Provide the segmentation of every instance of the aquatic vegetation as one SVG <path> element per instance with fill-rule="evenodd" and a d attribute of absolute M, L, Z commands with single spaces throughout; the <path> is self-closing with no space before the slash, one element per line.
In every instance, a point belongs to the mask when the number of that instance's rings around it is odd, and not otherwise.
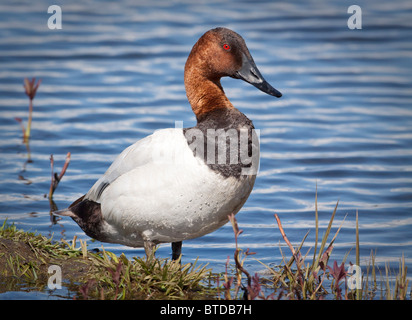
<path fill-rule="evenodd" d="M 409 281 L 407 277 L 407 268 L 404 256 L 400 258 L 398 271 L 389 269 L 389 264 L 385 264 L 385 277 L 381 275 L 381 282 L 376 281 L 376 276 L 378 268 L 375 263 L 376 253 L 371 252 L 370 263 L 367 267 L 366 276 L 360 267 L 360 251 L 358 213 L 356 213 L 356 264 L 345 264 L 349 251 L 345 256 L 340 264 L 334 259 L 332 267 L 328 265 L 333 249 L 333 245 L 342 227 L 343 221 L 327 246 L 326 246 L 338 205 L 337 203 L 329 221 L 328 226 L 322 238 L 319 250 L 317 248 L 318 243 L 319 227 L 317 204 L 317 194 L 315 200 L 316 239 L 312 261 L 306 262 L 310 249 L 304 256 L 300 253 L 309 232 L 306 233 L 298 247 L 294 248 L 287 237 L 277 213 L 275 217 L 279 230 L 292 255 L 289 260 L 281 250 L 283 262 L 274 268 L 267 265 L 256 259 L 260 263 L 265 266 L 270 273 L 270 277 L 262 277 L 257 274 L 252 278 L 244 267 L 245 258 L 250 254 L 247 248 L 245 252 L 237 246 L 238 236 L 242 233 L 234 216 L 229 217 L 234 230 L 236 243 L 235 256 L 235 277 L 230 278 L 227 271 L 229 262 L 227 263 L 223 286 L 225 299 L 278 299 L 309 300 L 326 299 L 365 300 L 372 299 L 403 300 L 412 298 L 412 289 L 409 289 Z M 246 276 L 246 285 L 242 283 L 242 273 Z M 380 296 L 378 296 L 378 284 L 381 284 Z M 244 292 L 243 296 L 238 292 L 241 287 Z"/>
<path fill-rule="evenodd" d="M 33 101 L 39 87 L 41 83 L 41 78 L 36 84 L 36 79 L 34 78 L 33 77 L 31 81 L 27 78 L 25 78 L 24 81 L 24 86 L 26 95 L 29 97 L 29 112 L 27 124 L 27 127 L 25 127 L 21 118 L 15 118 L 20 124 L 22 128 L 23 136 L 23 142 L 28 142 L 30 137 L 32 120 L 33 108 Z"/>
<path fill-rule="evenodd" d="M 49 200 L 52 200 L 54 192 L 56 189 L 59 183 L 63 177 L 67 169 L 71 159 L 71 154 L 69 151 L 66 156 L 65 162 L 60 173 L 59 174 L 55 173 L 54 172 L 54 159 L 53 155 L 50 156 L 51 172 L 51 183 L 48 196 Z"/>
<path fill-rule="evenodd" d="M 234 283 L 234 277 L 229 278 L 227 270 L 228 270 L 229 258 L 226 264 L 226 271 L 224 277 L 225 282 L 223 284 L 225 291 L 224 295 L 226 300 L 230 300 L 234 297 L 238 297 L 240 289 L 244 290 L 243 291 L 243 299 L 252 300 L 258 297 L 265 299 L 263 292 L 261 291 L 261 287 L 258 275 L 251 276 L 249 272 L 245 269 L 244 264 L 246 258 L 250 255 L 254 255 L 256 252 L 250 252 L 248 248 L 246 251 L 241 250 L 238 245 L 238 237 L 244 231 L 239 229 L 237 221 L 234 214 L 229 215 L 229 220 L 231 223 L 234 231 L 235 237 L 235 242 L 236 248 L 234 254 L 234 258 L 236 269 L 235 275 L 236 277 L 236 282 Z M 247 283 L 246 287 L 242 282 L 242 274 L 246 275 Z M 233 282 L 235 285 L 233 294 L 231 294 L 231 286 Z"/>
<path fill-rule="evenodd" d="M 31 158 L 31 154 L 29 145 L 29 141 L 31 130 L 32 119 L 33 109 L 33 101 L 42 80 L 40 79 L 36 84 L 36 79 L 32 77 L 32 81 L 25 77 L 24 82 L 24 87 L 26 95 L 29 97 L 29 113 L 28 118 L 27 127 L 25 127 L 21 118 L 15 118 L 20 124 L 22 129 L 23 135 L 23 142 L 26 146 L 28 154 L 28 158 L 27 162 L 32 162 Z M 53 154 L 50 155 L 51 175 L 51 182 L 49 191 L 48 196 L 50 202 L 51 212 L 58 209 L 53 201 L 53 195 L 59 183 L 63 177 L 67 169 L 70 162 L 71 157 L 71 153 L 69 151 L 66 156 L 65 162 L 59 174 L 54 173 L 54 159 Z M 19 180 L 27 180 L 27 185 L 32 182 L 26 179 L 21 175 L 19 175 Z"/>
<path fill-rule="evenodd" d="M 29 140 L 31 131 L 32 118 L 33 110 L 33 100 L 41 83 L 41 78 L 36 85 L 34 77 L 30 82 L 27 77 L 24 80 L 24 86 L 26 95 L 29 97 L 29 112 L 27 124 L 27 127 L 25 127 L 21 118 L 15 116 L 15 120 L 20 124 L 22 130 L 23 136 L 23 143 L 25 144 L 27 151 L 27 160 L 25 164 L 32 162 L 31 157 L 31 153 L 29 144 Z"/>

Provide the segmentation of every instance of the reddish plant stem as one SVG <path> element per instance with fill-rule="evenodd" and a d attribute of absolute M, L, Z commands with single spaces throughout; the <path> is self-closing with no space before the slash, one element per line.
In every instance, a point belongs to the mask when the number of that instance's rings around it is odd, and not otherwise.
<path fill-rule="evenodd" d="M 53 155 L 50 156 L 51 170 L 51 182 L 49 192 L 49 199 L 52 199 L 53 195 L 53 194 L 59 183 L 63 177 L 67 169 L 70 162 L 71 157 L 71 153 L 69 151 L 66 156 L 65 164 L 64 164 L 62 169 L 59 175 L 56 174 L 58 173 L 54 173 L 54 160 Z"/>

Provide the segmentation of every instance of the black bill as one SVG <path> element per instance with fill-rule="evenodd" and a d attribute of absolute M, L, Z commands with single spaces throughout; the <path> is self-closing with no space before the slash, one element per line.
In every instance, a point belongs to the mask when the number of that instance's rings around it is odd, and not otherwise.
<path fill-rule="evenodd" d="M 232 76 L 234 78 L 241 79 L 251 84 L 260 90 L 270 95 L 280 98 L 283 95 L 279 91 L 274 88 L 265 80 L 261 74 L 252 58 L 248 58 L 245 54 L 243 54 L 242 65 L 241 69 L 235 72 Z"/>

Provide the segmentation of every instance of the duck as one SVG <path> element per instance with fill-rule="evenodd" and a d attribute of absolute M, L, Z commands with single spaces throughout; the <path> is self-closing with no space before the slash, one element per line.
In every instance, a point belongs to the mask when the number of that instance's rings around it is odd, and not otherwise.
<path fill-rule="evenodd" d="M 279 98 L 283 95 L 265 80 L 256 65 L 241 35 L 227 28 L 219 27 L 206 31 L 194 45 L 187 59 L 184 70 L 184 83 L 187 97 L 196 118 L 196 126 L 188 128 L 169 128 L 161 129 L 139 140 L 120 153 L 107 170 L 95 183 L 87 193 L 72 203 L 68 208 L 53 212 L 54 215 L 71 217 L 88 236 L 102 242 L 113 243 L 139 248 L 143 247 L 147 256 L 154 254 L 156 246 L 162 243 L 171 243 L 173 261 L 181 258 L 183 241 L 203 236 L 218 229 L 228 222 L 229 215 L 238 213 L 248 198 L 254 186 L 259 166 L 259 138 L 252 121 L 232 104 L 226 95 L 221 84 L 221 77 L 241 79 L 267 94 Z"/>

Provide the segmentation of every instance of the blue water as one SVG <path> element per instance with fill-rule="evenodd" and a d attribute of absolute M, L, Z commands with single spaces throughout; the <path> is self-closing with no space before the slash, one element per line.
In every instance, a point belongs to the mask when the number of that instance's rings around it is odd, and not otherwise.
<path fill-rule="evenodd" d="M 331 258 L 340 262 L 350 249 L 348 260 L 354 262 L 355 214 L 359 212 L 361 264 L 366 267 L 371 250 L 377 250 L 377 263 L 382 267 L 386 261 L 395 267 L 403 253 L 408 266 L 412 261 L 412 3 L 406 0 L 389 3 L 382 1 L 355 1 L 362 9 L 362 29 L 350 30 L 347 25 L 349 1 L 297 1 L 284 3 L 269 1 L 131 1 L 39 1 L 3 1 L 0 5 L 0 221 L 7 219 L 21 228 L 69 240 L 75 235 L 88 241 L 90 248 L 100 247 L 101 243 L 91 241 L 72 220 L 67 218 L 51 224 L 49 200 L 44 197 L 50 186 L 50 153 L 55 157 L 55 171 L 60 171 L 67 152 L 72 154 L 71 163 L 54 196 L 58 209 L 64 208 L 88 190 L 124 148 L 157 129 L 175 127 L 175 121 L 182 121 L 185 127 L 194 126 L 195 118 L 186 99 L 183 82 L 184 63 L 193 45 L 204 32 L 217 26 L 229 27 L 243 36 L 262 74 L 283 96 L 280 100 L 266 95 L 247 83 L 229 78 L 221 80 L 227 94 L 235 106 L 252 119 L 261 136 L 261 157 L 260 170 L 253 193 L 236 218 L 244 231 L 239 240 L 241 249 L 249 248 L 257 253 L 254 257 L 268 264 L 281 263 L 280 244 L 283 252 L 289 255 L 272 216 L 277 213 L 290 240 L 297 246 L 310 229 L 304 252 L 314 245 L 315 190 L 317 184 L 321 234 L 325 229 L 337 201 L 339 201 L 334 232 L 346 215 Z M 227 256 L 233 257 L 234 239 L 232 225 L 228 224 L 215 232 L 183 243 L 183 261 L 207 263 L 217 272 L 223 272 Z M 42 78 L 42 83 L 35 98 L 30 148 L 32 162 L 27 162 L 28 154 L 19 125 L 14 118 L 19 117 L 27 123 L 28 101 L 22 85 L 25 77 Z M 47 8 L 53 4 L 60 5 L 63 13 L 61 30 L 49 30 Z M 119 254 L 124 251 L 129 257 L 144 254 L 143 250 L 105 243 L 105 248 Z M 264 269 L 257 261 L 248 258 L 246 265 L 252 272 Z M 170 257 L 171 251 L 167 243 L 158 250 L 158 256 Z"/>

